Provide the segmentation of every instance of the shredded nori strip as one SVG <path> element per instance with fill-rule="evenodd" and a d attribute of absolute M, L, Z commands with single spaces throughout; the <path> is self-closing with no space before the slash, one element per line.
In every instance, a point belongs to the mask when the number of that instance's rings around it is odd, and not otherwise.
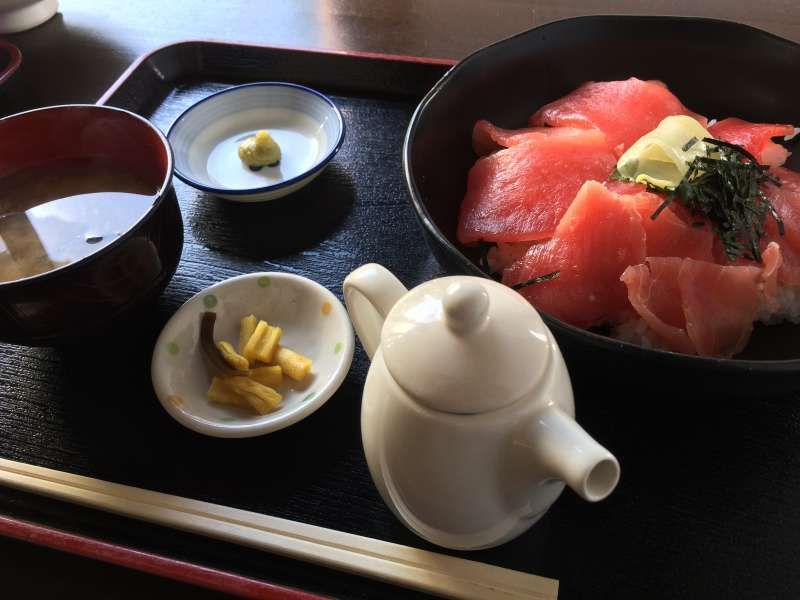
<path fill-rule="evenodd" d="M 478 265 L 481 270 L 485 272 L 488 276 L 497 281 L 501 281 L 501 274 L 492 270 L 488 262 L 488 253 L 490 249 L 498 245 L 492 242 L 479 241 L 476 247 L 478 254 Z M 554 279 L 560 275 L 560 271 L 555 271 L 550 273 L 534 277 L 526 281 L 511 286 L 512 289 L 519 290 L 530 285 L 533 285 Z"/>
<path fill-rule="evenodd" d="M 682 147 L 682 151 L 685 152 L 689 150 L 692 147 L 699 141 L 696 137 L 691 137 Z"/>
<path fill-rule="evenodd" d="M 556 278 L 560 275 L 560 271 L 555 271 L 550 273 L 538 276 L 511 286 L 515 290 L 519 290 L 525 287 L 532 285 L 538 284 L 543 282 L 552 280 Z"/>
<path fill-rule="evenodd" d="M 748 151 L 737 145 L 710 138 L 704 138 L 707 155 L 694 158 L 681 182 L 665 199 L 651 217 L 654 221 L 675 199 L 688 208 L 694 217 L 707 221 L 721 241 L 727 257 L 732 262 L 741 257 L 761 263 L 760 241 L 765 235 L 764 225 L 768 215 L 775 220 L 780 235 L 784 234 L 783 221 L 768 198 L 761 189 L 762 184 L 768 182 L 781 186 L 780 181 Z M 700 221 L 696 221 L 691 224 L 696 227 Z"/>

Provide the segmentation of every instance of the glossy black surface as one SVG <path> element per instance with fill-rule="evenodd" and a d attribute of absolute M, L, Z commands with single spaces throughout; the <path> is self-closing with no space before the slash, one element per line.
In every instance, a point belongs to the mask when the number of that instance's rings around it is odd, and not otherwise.
<path fill-rule="evenodd" d="M 210 284 L 239 273 L 275 269 L 310 276 L 340 296 L 343 276 L 364 262 L 377 261 L 392 269 L 405 284 L 413 285 L 444 273 L 427 248 L 407 195 L 401 167 L 401 143 L 414 106 L 445 69 L 251 49 L 213 49 L 215 68 L 204 75 L 193 68 L 207 58 L 203 44 L 166 52 L 146 63 L 115 96 L 112 103 L 148 114 L 162 130 L 192 102 L 235 81 L 277 77 L 306 83 L 332 95 L 348 123 L 348 139 L 326 172 L 300 192 L 275 203 L 248 206 L 224 202 L 176 182 L 187 238 L 177 273 L 151 312 L 133 323 L 130 332 L 65 351 L 0 345 L 0 456 L 237 507 L 427 549 L 435 549 L 406 530 L 383 504 L 371 481 L 363 455 L 359 425 L 360 397 L 369 362 L 359 347 L 344 386 L 319 411 L 291 428 L 260 438 L 233 440 L 207 438 L 184 429 L 164 412 L 150 388 L 149 363 L 157 332 L 183 301 Z M 573 378 L 580 424 L 616 454 L 623 468 L 619 487 L 609 499 L 593 506 L 566 492 L 533 530 L 502 547 L 463 556 L 560 579 L 560 599 L 800 598 L 796 553 L 800 538 L 800 404 L 793 395 L 732 399 L 703 388 L 702 381 L 690 378 L 679 395 L 661 393 L 661 380 L 602 378 Z M 405 590 L 240 547 L 0 488 L 0 512 L 174 557 L 343 598 L 407 599 L 424 597 Z M 156 72 L 169 73 L 167 81 L 158 80 Z"/>
<path fill-rule="evenodd" d="M 800 45 L 744 25 L 704 19 L 657 17 L 584 17 L 548 24 L 487 47 L 462 61 L 425 97 L 411 124 L 405 149 L 405 167 L 412 196 L 431 248 L 448 271 L 484 275 L 475 263 L 477 256 L 456 243 L 455 232 L 458 209 L 465 192 L 467 173 L 476 158 L 471 148 L 471 132 L 476 119 L 487 119 L 505 128 L 524 127 L 530 114 L 542 105 L 566 94 L 586 81 L 625 79 L 631 76 L 662 80 L 690 108 L 715 119 L 736 116 L 756 122 L 800 122 L 800 85 L 796 76 L 800 63 Z M 661 385 L 677 383 L 676 392 L 687 378 L 700 377 L 716 390 L 731 394 L 778 393 L 800 389 L 800 327 L 790 324 L 758 329 L 754 342 L 739 360 L 708 359 L 646 349 L 581 330 L 547 316 L 575 377 L 615 376 L 624 379 L 636 373 L 636 381 L 659 379 L 666 372 L 670 378 Z"/>

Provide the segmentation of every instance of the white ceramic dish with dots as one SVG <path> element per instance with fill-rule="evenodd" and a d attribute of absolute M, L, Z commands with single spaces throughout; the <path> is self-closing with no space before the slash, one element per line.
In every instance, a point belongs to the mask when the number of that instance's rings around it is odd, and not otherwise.
<path fill-rule="evenodd" d="M 347 312 L 336 296 L 318 283 L 294 274 L 271 272 L 243 275 L 222 281 L 195 295 L 176 312 L 161 332 L 153 353 L 151 371 L 154 389 L 165 410 L 181 424 L 199 433 L 219 437 L 249 437 L 266 434 L 289 426 L 308 416 L 324 404 L 340 386 L 350 368 L 354 350 L 354 335 Z M 281 408 L 263 417 L 245 409 L 211 403 L 206 395 L 211 379 L 207 372 L 198 346 L 201 314 L 209 310 L 216 312 L 215 341 L 226 340 L 237 346 L 241 317 L 252 314 L 284 329 L 280 344 L 310 357 L 313 362 L 311 375 L 298 384 L 285 376 L 279 391 L 284 397 Z"/>
<path fill-rule="evenodd" d="M 328 97 L 310 88 L 285 82 L 262 82 L 231 87 L 211 95 L 188 108 L 172 125 L 167 135 L 174 152 L 176 176 L 191 186 L 228 199 L 241 202 L 260 202 L 279 198 L 300 189 L 318 176 L 338 151 L 344 141 L 345 127 L 341 113 Z M 253 171 L 243 164 L 238 155 L 238 143 L 262 129 L 268 130 L 281 148 L 281 159 L 278 165 Z"/>

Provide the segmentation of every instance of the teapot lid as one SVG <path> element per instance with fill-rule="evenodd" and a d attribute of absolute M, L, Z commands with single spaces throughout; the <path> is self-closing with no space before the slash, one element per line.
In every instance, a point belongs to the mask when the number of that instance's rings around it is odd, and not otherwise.
<path fill-rule="evenodd" d="M 416 400 L 432 409 L 452 413 L 480 413 L 509 405 L 536 386 L 546 371 L 554 340 L 536 310 L 516 291 L 491 280 L 465 276 L 456 276 L 432 280 L 417 287 L 401 298 L 387 316 L 382 331 L 381 348 L 387 368 L 397 383 Z"/>

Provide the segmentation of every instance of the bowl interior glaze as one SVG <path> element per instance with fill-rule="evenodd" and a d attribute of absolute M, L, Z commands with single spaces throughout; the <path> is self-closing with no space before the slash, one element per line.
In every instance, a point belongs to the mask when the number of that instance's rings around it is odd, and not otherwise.
<path fill-rule="evenodd" d="M 0 177 L 27 167 L 43 165 L 60 159 L 98 157 L 108 158 L 132 167 L 161 191 L 166 187 L 171 176 L 171 155 L 165 140 L 146 120 L 124 110 L 90 105 L 69 105 L 34 110 L 0 119 L 0 137 L 4 142 L 0 147 Z"/>
<path fill-rule="evenodd" d="M 487 119 L 505 128 L 523 127 L 531 113 L 544 104 L 565 95 L 585 81 L 625 79 L 632 76 L 663 81 L 691 109 L 714 119 L 735 116 L 755 122 L 800 122 L 800 82 L 796 77 L 800 64 L 800 46 L 757 29 L 730 22 L 696 18 L 599 16 L 576 18 L 547 24 L 481 49 L 453 67 L 422 101 L 410 123 L 404 150 L 404 167 L 413 202 L 435 255 L 449 271 L 484 275 L 476 265 L 476 255 L 458 245 L 455 235 L 458 209 L 465 192 L 467 172 L 477 159 L 471 148 L 471 131 L 476 119 Z M 569 326 L 544 315 L 572 363 L 624 362 L 633 367 L 653 360 L 692 371 L 701 368 L 707 373 L 740 376 L 759 372 L 782 373 L 800 380 L 800 330 L 791 324 L 757 329 L 750 347 L 736 360 L 701 358 L 642 348 Z"/>

